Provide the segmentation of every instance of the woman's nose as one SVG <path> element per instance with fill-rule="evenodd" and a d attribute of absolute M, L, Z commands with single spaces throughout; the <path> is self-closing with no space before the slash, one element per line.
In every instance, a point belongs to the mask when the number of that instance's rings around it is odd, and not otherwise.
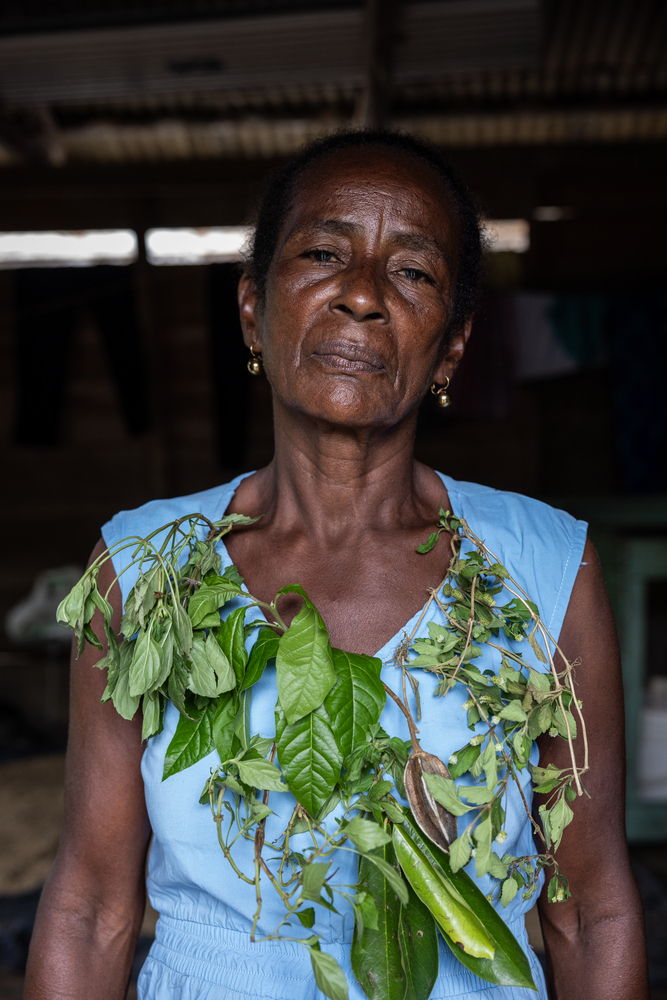
<path fill-rule="evenodd" d="M 387 314 L 382 276 L 378 272 L 377 267 L 371 262 L 365 262 L 350 267 L 340 274 L 340 287 L 332 299 L 330 305 L 331 310 L 342 312 L 354 318 L 355 321 L 376 320 L 386 320 Z"/>

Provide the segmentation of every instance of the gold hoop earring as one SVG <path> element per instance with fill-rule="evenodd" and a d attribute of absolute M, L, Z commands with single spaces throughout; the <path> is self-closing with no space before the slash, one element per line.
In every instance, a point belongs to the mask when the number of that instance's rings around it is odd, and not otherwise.
<path fill-rule="evenodd" d="M 257 376 L 261 374 L 263 370 L 262 356 L 260 352 L 256 351 L 252 348 L 249 348 L 250 352 L 250 357 L 247 363 L 247 369 L 252 375 Z"/>
<path fill-rule="evenodd" d="M 449 406 L 451 402 L 451 399 L 448 393 L 448 389 L 450 384 L 450 380 L 448 376 L 445 376 L 445 383 L 441 385 L 434 383 L 430 386 L 430 391 L 436 398 L 437 405 L 443 409 Z"/>

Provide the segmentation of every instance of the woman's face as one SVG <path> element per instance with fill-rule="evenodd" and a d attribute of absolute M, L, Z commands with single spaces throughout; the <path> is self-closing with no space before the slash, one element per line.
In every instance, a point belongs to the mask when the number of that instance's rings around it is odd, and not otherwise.
<path fill-rule="evenodd" d="M 335 152 L 313 163 L 302 177 L 279 237 L 267 280 L 265 300 L 261 307 L 249 278 L 241 284 L 241 312 L 246 342 L 263 353 L 264 368 L 278 402 L 316 418 L 350 427 L 393 426 L 415 410 L 431 382 L 451 373 L 463 349 L 464 335 L 455 339 L 442 359 L 442 339 L 451 314 L 459 239 L 449 194 L 436 172 L 420 160 L 402 152 L 371 148 Z"/>

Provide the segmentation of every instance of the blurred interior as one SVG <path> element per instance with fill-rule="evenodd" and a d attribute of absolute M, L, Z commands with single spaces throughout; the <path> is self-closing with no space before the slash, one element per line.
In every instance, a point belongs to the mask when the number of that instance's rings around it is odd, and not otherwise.
<path fill-rule="evenodd" d="M 485 290 L 467 357 L 452 387 L 453 404 L 445 414 L 426 404 L 420 419 L 418 455 L 451 475 L 540 497 L 590 521 L 617 614 L 624 660 L 628 742 L 628 832 L 646 911 L 654 997 L 667 997 L 667 426 L 663 393 L 667 356 L 667 297 L 664 248 L 667 201 L 667 6 L 658 0 L 325 0 L 317 5 L 301 0 L 37 0 L 5 3 L 0 11 L 0 410 L 4 539 L 0 593 L 0 994 L 17 997 L 35 903 L 57 840 L 67 713 L 68 636 L 53 625 L 53 610 L 111 514 L 154 497 L 194 492 L 271 458 L 270 404 L 266 384 L 249 376 L 234 305 L 242 239 L 264 178 L 303 142 L 342 127 L 369 125 L 403 128 L 440 145 L 478 197 L 490 234 Z"/>

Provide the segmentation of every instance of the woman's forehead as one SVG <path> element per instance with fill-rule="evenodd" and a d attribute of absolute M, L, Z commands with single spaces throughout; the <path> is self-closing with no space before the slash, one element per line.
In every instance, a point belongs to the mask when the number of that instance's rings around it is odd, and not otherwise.
<path fill-rule="evenodd" d="M 303 217 L 327 216 L 334 202 L 338 211 L 344 213 L 348 210 L 353 214 L 373 205 L 380 206 L 385 204 L 398 214 L 418 214 L 423 225 L 434 230 L 458 228 L 451 192 L 442 176 L 428 162 L 406 151 L 375 146 L 332 151 L 314 160 L 302 172 L 295 185 L 283 229 L 283 239 Z"/>

